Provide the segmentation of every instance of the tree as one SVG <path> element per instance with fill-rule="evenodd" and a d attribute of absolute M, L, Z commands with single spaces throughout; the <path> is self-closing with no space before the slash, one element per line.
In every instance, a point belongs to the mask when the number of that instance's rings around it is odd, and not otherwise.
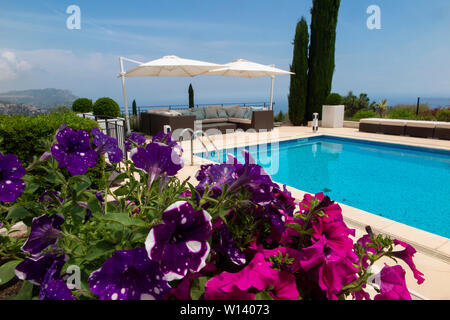
<path fill-rule="evenodd" d="M 92 100 L 87 98 L 77 98 L 72 104 L 72 108 L 73 112 L 84 113 L 92 112 L 93 108 Z"/>
<path fill-rule="evenodd" d="M 376 105 L 377 110 L 379 115 L 380 115 L 380 118 L 383 118 L 384 114 L 386 113 L 387 101 L 388 100 L 384 99 Z"/>
<path fill-rule="evenodd" d="M 292 63 L 290 69 L 294 74 L 291 75 L 290 82 L 290 89 L 288 98 L 289 112 L 289 119 L 293 125 L 300 125 L 307 122 L 305 116 L 306 112 L 308 77 L 308 47 L 309 41 L 308 26 L 304 17 L 303 16 L 297 24 L 295 36 L 293 44 L 294 46 Z"/>
<path fill-rule="evenodd" d="M 194 91 L 191 83 L 189 86 L 188 92 L 189 94 L 189 108 L 194 108 Z"/>
<path fill-rule="evenodd" d="M 133 100 L 132 107 L 132 113 L 133 115 L 137 115 L 137 107 L 136 102 L 137 101 Z"/>
<path fill-rule="evenodd" d="M 331 91 L 332 82 L 335 65 L 335 49 L 336 31 L 340 0 L 313 0 L 313 7 L 311 10 L 312 17 L 311 24 L 311 37 L 309 55 L 309 63 L 307 105 L 306 116 L 308 120 L 312 118 L 312 114 L 316 112 L 320 115 L 322 111 L 322 106 Z"/>

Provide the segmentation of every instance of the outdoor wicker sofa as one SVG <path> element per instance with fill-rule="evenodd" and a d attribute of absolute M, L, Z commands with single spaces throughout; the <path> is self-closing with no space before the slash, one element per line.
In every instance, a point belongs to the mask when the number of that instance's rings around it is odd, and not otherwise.
<path fill-rule="evenodd" d="M 414 137 L 431 138 L 450 140 L 450 123 L 446 122 L 430 121 L 402 120 L 392 119 L 367 118 L 369 119 L 361 119 L 360 122 L 359 131 L 363 132 L 380 133 L 394 135 L 402 135 Z"/>
<path fill-rule="evenodd" d="M 240 129 L 244 130 L 253 129 L 257 131 L 268 131 L 273 129 L 273 110 L 269 110 L 262 108 L 242 107 L 238 105 L 232 107 L 212 106 L 202 108 L 198 108 L 179 110 L 170 110 L 166 109 L 152 110 L 141 113 L 141 131 L 150 135 L 154 135 L 164 129 L 164 125 L 170 125 L 172 131 L 185 128 L 205 130 L 204 131 L 215 129 L 223 133 L 232 130 Z"/>

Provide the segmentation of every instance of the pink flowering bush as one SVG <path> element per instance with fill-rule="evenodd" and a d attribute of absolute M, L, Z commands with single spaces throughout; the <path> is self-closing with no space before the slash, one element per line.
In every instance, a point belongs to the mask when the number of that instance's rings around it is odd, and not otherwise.
<path fill-rule="evenodd" d="M 159 134 L 148 143 L 144 137 L 133 134 L 126 144 L 131 160 L 125 160 L 117 142 L 98 130 L 87 132 L 63 127 L 58 132 L 51 150 L 25 170 L 14 155 L 0 155 L 0 202 L 0 226 L 7 231 L 0 239 L 0 267 L 9 277 L 2 279 L 0 284 L 7 284 L 15 276 L 24 282 L 18 297 L 58 300 L 91 299 L 114 300 L 148 299 L 215 300 L 276 300 L 411 299 L 405 280 L 405 270 L 396 262 L 399 258 L 408 265 L 419 285 L 425 280 L 413 261 L 415 249 L 402 241 L 373 233 L 369 226 L 363 238 L 355 239 L 355 231 L 345 224 L 340 206 L 324 194 L 307 195 L 298 203 L 286 189 L 273 182 L 261 166 L 255 164 L 249 153 L 244 153 L 245 163 L 240 163 L 230 154 L 226 163 L 202 165 L 195 177 L 197 182 L 181 181 L 175 176 L 183 165 L 181 147 L 168 135 Z M 105 175 L 105 190 L 95 190 L 85 173 L 100 155 L 105 155 L 119 173 L 116 177 Z M 34 170 L 46 170 L 55 186 L 41 195 L 39 201 L 27 201 L 27 197 L 39 188 L 39 182 L 32 178 Z M 12 225 L 20 220 L 28 226 L 27 236 L 23 238 L 11 236 Z M 80 271 L 80 287 L 68 286 L 69 266 L 77 266 Z M 391 258 L 393 265 L 385 264 L 380 273 L 374 274 L 371 267 L 383 257 Z M 372 281 L 377 282 L 376 293 L 372 298 L 367 290 Z M 123 181 L 117 189 L 110 186 L 116 181 Z M 65 179 L 67 171 L 73 176 Z"/>

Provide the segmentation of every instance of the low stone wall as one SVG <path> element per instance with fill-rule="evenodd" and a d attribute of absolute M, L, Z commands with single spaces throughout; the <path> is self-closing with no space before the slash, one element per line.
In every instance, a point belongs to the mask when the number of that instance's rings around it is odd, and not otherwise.
<path fill-rule="evenodd" d="M 344 127 L 349 128 L 357 128 L 358 130 L 359 126 L 359 122 L 357 121 L 344 121 Z"/>

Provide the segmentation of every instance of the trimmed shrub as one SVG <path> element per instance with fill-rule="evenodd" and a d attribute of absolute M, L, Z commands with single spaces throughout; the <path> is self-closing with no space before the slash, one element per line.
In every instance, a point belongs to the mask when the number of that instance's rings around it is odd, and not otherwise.
<path fill-rule="evenodd" d="M 35 116 L 27 116 L 17 115 L 0 117 L 0 152 L 4 154 L 15 154 L 22 162 L 24 166 L 28 166 L 35 158 L 39 158 L 55 139 L 55 134 L 60 125 L 65 124 L 75 130 L 83 129 L 89 132 L 95 127 L 99 127 L 98 122 L 88 119 L 82 118 L 71 112 L 59 113 L 53 113 Z M 89 168 L 88 174 L 95 188 L 99 188 L 106 164 L 103 155 L 97 160 L 97 167 Z"/>
<path fill-rule="evenodd" d="M 401 119 L 412 120 L 416 119 L 416 115 L 414 110 L 407 108 L 392 108 L 389 112 L 388 117 L 392 119 Z"/>
<path fill-rule="evenodd" d="M 377 118 L 378 116 L 378 115 L 375 111 L 371 110 L 358 110 L 350 120 L 355 121 L 359 121 L 360 119 L 369 118 Z"/>
<path fill-rule="evenodd" d="M 331 93 L 327 98 L 325 104 L 328 105 L 341 105 L 343 104 L 343 100 L 342 96 L 336 93 Z"/>
<path fill-rule="evenodd" d="M 115 117 L 119 117 L 121 113 L 120 112 L 120 108 L 118 104 L 112 99 L 107 97 L 102 97 L 104 98 L 100 98 L 94 103 L 93 108 L 93 114 L 100 117 L 103 116 Z"/>
<path fill-rule="evenodd" d="M 92 100 L 87 98 L 78 98 L 80 99 L 76 99 L 72 104 L 72 111 L 74 112 L 81 113 L 85 113 L 92 112 L 93 108 Z"/>
<path fill-rule="evenodd" d="M 446 108 L 448 109 L 442 109 L 437 111 L 436 114 L 436 118 L 439 122 L 440 121 L 450 122 L 450 108 Z"/>

